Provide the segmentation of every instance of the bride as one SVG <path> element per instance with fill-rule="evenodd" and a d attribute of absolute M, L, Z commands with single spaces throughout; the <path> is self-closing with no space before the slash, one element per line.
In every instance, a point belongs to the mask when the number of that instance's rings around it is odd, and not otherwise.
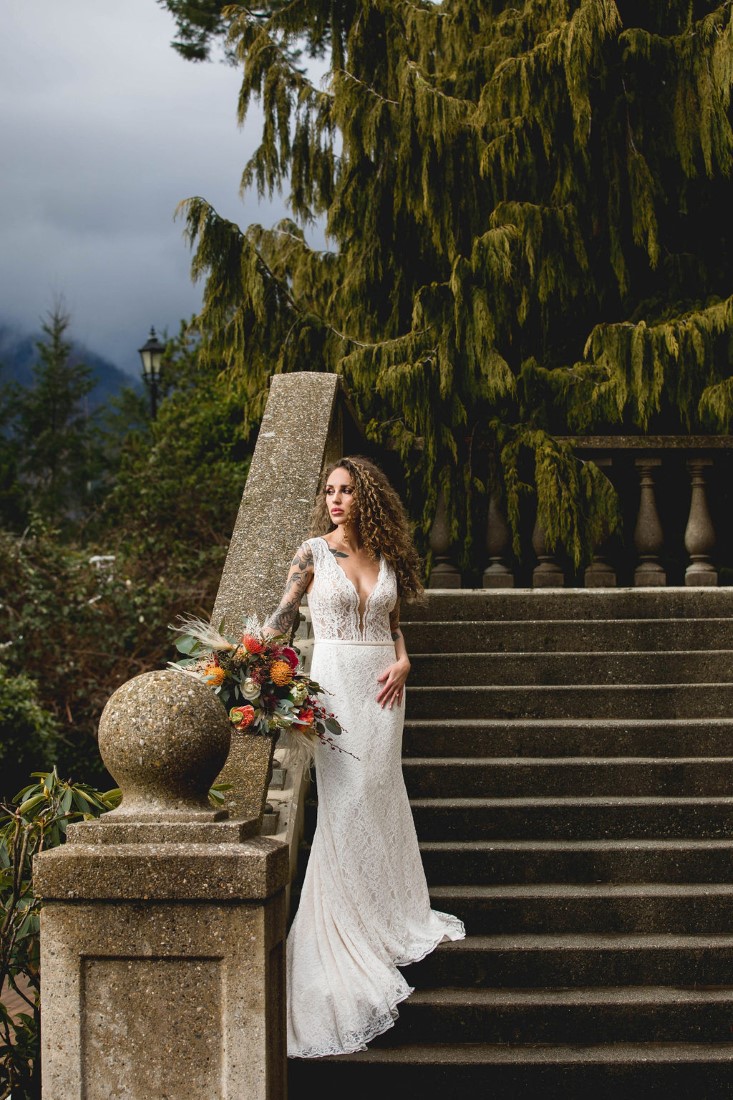
<path fill-rule="evenodd" d="M 367 458 L 342 458 L 326 472 L 313 517 L 313 529 L 325 532 L 304 542 L 295 552 L 280 605 L 265 623 L 268 633 L 290 633 L 303 595 L 307 592 L 315 640 L 310 675 L 329 693 L 323 700 L 344 727 L 339 742 L 349 753 L 333 752 L 321 744 L 316 751 L 318 819 L 299 904 L 287 941 L 288 1056 L 306 1058 L 354 1052 L 395 1024 L 397 1005 L 413 991 L 397 968 L 421 959 L 445 939 L 457 940 L 466 934 L 460 919 L 432 910 L 401 768 L 401 751 L 406 679 L 411 668 L 399 622 L 400 598 L 420 595 L 419 559 L 413 546 L 403 505 L 381 470 Z"/>

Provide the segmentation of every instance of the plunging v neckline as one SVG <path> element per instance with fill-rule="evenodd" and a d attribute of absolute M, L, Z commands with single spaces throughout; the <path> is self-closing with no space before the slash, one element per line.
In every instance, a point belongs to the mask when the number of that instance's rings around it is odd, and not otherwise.
<path fill-rule="evenodd" d="M 378 574 L 373 586 L 367 595 L 362 609 L 359 594 L 354 583 L 342 567 L 333 553 L 333 549 L 324 536 L 319 536 L 328 548 L 330 557 L 336 567 L 345 579 L 356 597 L 357 603 L 356 607 L 359 631 L 362 635 L 364 632 L 364 624 L 367 610 L 372 596 L 379 584 L 382 574 L 384 560 L 384 556 L 380 554 Z"/>

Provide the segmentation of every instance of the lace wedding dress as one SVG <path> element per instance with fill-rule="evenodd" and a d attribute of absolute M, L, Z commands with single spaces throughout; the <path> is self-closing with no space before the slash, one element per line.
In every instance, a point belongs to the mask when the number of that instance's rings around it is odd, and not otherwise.
<path fill-rule="evenodd" d="M 287 940 L 288 1056 L 305 1058 L 354 1052 L 395 1023 L 398 1004 L 413 991 L 397 967 L 420 960 L 445 939 L 461 939 L 466 931 L 458 918 L 432 910 L 401 768 L 401 751 L 404 705 L 382 709 L 376 701 L 378 677 L 394 659 L 394 644 L 390 637 L 389 615 L 398 595 L 393 569 L 381 558 L 378 578 L 360 617 L 358 593 L 322 537 L 308 541 L 313 554 L 314 581 L 308 596 L 315 641 L 310 675 L 330 694 L 323 696 L 328 709 L 336 714 L 344 730 L 337 742 L 358 758 L 319 745 L 316 757 L 318 820 L 299 905 Z"/>

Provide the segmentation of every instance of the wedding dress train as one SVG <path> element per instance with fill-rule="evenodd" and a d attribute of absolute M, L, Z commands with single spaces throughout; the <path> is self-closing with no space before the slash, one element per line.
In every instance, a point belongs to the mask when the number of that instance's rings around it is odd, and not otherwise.
<path fill-rule="evenodd" d="M 322 537 L 309 540 L 314 562 L 314 579 L 309 598 L 315 641 L 310 675 L 330 693 L 324 697 L 328 709 L 335 712 L 345 731 L 336 741 L 357 758 L 319 745 L 316 758 L 318 820 L 299 904 L 287 941 L 288 1056 L 305 1058 L 354 1052 L 394 1024 L 398 1006 L 413 990 L 397 967 L 420 960 L 445 939 L 461 939 L 466 931 L 458 918 L 432 910 L 401 768 L 404 705 L 382 709 L 376 701 L 378 677 L 394 659 L 394 644 L 390 636 L 389 615 L 398 597 L 394 571 L 382 557 L 377 580 L 360 618 L 358 594 Z"/>

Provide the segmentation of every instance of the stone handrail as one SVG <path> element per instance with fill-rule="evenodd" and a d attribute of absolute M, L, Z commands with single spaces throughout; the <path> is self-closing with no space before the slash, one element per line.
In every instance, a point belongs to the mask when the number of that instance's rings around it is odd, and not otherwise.
<path fill-rule="evenodd" d="M 345 452 L 362 449 L 363 437 L 341 381 L 337 375 L 305 372 L 274 376 L 211 617 L 214 624 L 236 634 L 251 613 L 263 620 L 278 604 L 293 552 L 307 534 L 308 524 L 323 467 Z M 226 804 L 232 818 L 244 820 L 256 817 L 261 828 L 274 747 L 267 738 L 236 737 L 219 781 L 230 784 Z"/>

